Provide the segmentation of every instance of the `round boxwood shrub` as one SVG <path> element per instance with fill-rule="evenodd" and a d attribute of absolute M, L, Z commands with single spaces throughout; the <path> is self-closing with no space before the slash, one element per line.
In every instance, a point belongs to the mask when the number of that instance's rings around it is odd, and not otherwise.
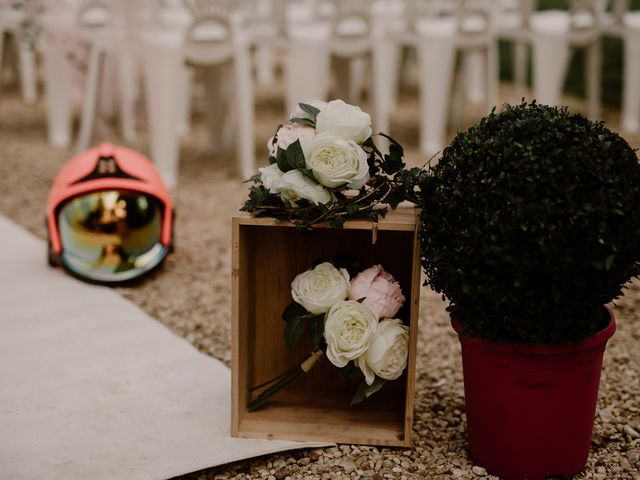
<path fill-rule="evenodd" d="M 467 131 L 458 133 L 437 164 L 429 169 L 421 185 L 423 201 L 421 219 L 422 265 L 428 277 L 426 283 L 449 300 L 450 315 L 462 324 L 465 334 L 493 340 L 533 343 L 562 343 L 582 340 L 600 330 L 609 319 L 603 305 L 621 295 L 624 284 L 640 272 L 640 166 L 635 152 L 621 137 L 597 123 L 559 108 L 534 103 L 506 107 L 499 113 L 493 112 Z"/>

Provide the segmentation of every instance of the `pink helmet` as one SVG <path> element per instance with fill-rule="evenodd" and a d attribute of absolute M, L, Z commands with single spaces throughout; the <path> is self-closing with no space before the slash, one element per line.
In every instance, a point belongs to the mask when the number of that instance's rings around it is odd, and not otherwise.
<path fill-rule="evenodd" d="M 132 280 L 158 267 L 173 247 L 172 225 L 173 211 L 169 192 L 151 161 L 140 153 L 105 142 L 99 146 L 85 151 L 72 158 L 60 171 L 54 180 L 47 202 L 46 214 L 49 244 L 49 264 L 61 265 L 72 274 L 86 280 L 101 283 L 117 283 Z"/>

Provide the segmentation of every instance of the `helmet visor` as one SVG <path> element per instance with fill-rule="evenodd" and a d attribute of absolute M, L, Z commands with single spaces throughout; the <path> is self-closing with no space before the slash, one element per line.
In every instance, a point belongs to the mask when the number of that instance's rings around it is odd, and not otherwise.
<path fill-rule="evenodd" d="M 98 282 L 119 282 L 133 279 L 149 271 L 161 263 L 169 249 L 160 242 L 163 216 L 163 205 L 157 198 L 137 192 L 111 190 L 91 193 L 75 198 L 64 204 L 58 213 L 58 223 L 62 248 L 61 260 L 64 266 L 77 275 Z"/>

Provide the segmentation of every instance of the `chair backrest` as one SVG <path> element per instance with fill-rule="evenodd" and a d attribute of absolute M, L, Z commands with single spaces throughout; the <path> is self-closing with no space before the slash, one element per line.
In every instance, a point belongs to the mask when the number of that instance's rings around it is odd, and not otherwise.
<path fill-rule="evenodd" d="M 332 0 L 333 9 L 333 13 L 331 21 L 331 34 L 332 50 L 336 55 L 349 57 L 363 54 L 371 49 L 372 29 L 372 12 L 374 0 Z"/>
<path fill-rule="evenodd" d="M 569 6 L 571 14 L 570 18 L 571 20 L 570 26 L 574 35 L 579 35 L 588 38 L 594 38 L 598 36 L 600 32 L 600 22 L 606 6 L 606 1 L 602 0 L 569 0 Z"/>
<path fill-rule="evenodd" d="M 196 65 L 213 65 L 225 62 L 233 57 L 232 26 L 232 17 L 238 5 L 237 0 L 182 0 L 192 16 L 192 22 L 186 32 L 185 45 L 185 54 L 187 62 Z"/>
<path fill-rule="evenodd" d="M 44 6 L 40 0 L 0 0 L 0 35 L 4 35 L 5 31 L 11 31 L 17 35 L 20 42 L 34 49 L 38 42 L 42 28 L 42 17 L 45 10 Z M 0 60 L 2 59 L 2 52 L 0 52 Z M 0 61 L 0 71 L 2 66 Z M 0 49 L 2 44 L 0 40 Z"/>
<path fill-rule="evenodd" d="M 508 25 L 508 28 L 512 29 L 517 27 L 520 33 L 524 33 L 528 31 L 530 27 L 530 21 L 533 13 L 537 10 L 538 0 L 501 0 L 500 3 L 501 15 L 506 16 L 511 15 L 511 20 L 515 19 L 514 23 Z"/>
<path fill-rule="evenodd" d="M 261 40 L 265 37 L 270 40 L 287 38 L 287 17 L 290 0 L 241 0 L 242 7 L 246 13 L 247 21 L 247 27 L 251 30 L 253 34 L 257 34 L 257 38 Z"/>
<path fill-rule="evenodd" d="M 622 24 L 623 20 L 624 13 L 628 11 L 630 7 L 630 0 L 611 0 L 611 9 L 615 23 L 619 25 Z"/>
<path fill-rule="evenodd" d="M 456 21 L 458 34 L 476 36 L 481 35 L 485 36 L 490 32 L 494 16 L 493 14 L 494 10 L 498 5 L 495 0 L 407 0 L 407 12 L 410 28 L 415 29 L 416 22 L 421 18 L 427 17 L 438 18 L 446 18 L 450 20 Z"/>
<path fill-rule="evenodd" d="M 456 14 L 458 18 L 458 26 L 459 32 L 465 33 L 470 30 L 473 32 L 486 31 L 490 30 L 494 16 L 494 11 L 498 6 L 495 0 L 458 0 Z"/>
<path fill-rule="evenodd" d="M 408 19 L 416 19 L 422 17 L 437 17 L 452 16 L 456 14 L 457 6 L 457 0 L 406 0 L 407 9 L 406 10 Z M 413 25 L 414 21 L 409 23 Z"/>
<path fill-rule="evenodd" d="M 86 28 L 102 28 L 107 26 L 112 20 L 112 14 L 110 2 L 107 0 L 82 0 L 78 3 L 77 14 L 77 21 L 79 26 Z"/>

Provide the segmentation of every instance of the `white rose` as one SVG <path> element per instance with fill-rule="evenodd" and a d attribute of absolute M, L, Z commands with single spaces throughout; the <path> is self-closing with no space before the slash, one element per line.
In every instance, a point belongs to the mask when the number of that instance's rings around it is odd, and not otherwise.
<path fill-rule="evenodd" d="M 328 262 L 325 262 L 318 265 L 314 268 L 306 271 L 296 276 L 291 285 L 291 292 L 293 299 L 311 313 L 316 314 L 326 313 L 335 304 L 345 299 L 348 295 L 350 280 L 348 272 L 344 269 L 338 269 Z"/>
<path fill-rule="evenodd" d="M 261 175 L 260 179 L 263 185 L 272 193 L 276 194 L 279 192 L 275 189 L 279 184 L 284 174 L 278 167 L 275 163 L 266 167 L 260 168 L 259 171 Z"/>
<path fill-rule="evenodd" d="M 397 319 L 387 319 L 380 322 L 377 327 L 366 353 L 357 359 L 357 364 L 364 374 L 367 384 L 372 385 L 376 375 L 386 380 L 393 380 L 400 377 L 407 365 L 409 342 L 409 328 Z"/>
<path fill-rule="evenodd" d="M 282 199 L 291 205 L 295 205 L 300 199 L 305 199 L 316 205 L 321 203 L 324 204 L 328 202 L 332 199 L 331 195 L 324 187 L 305 175 L 299 170 L 290 170 L 282 175 L 282 177 L 275 183 L 270 191 L 279 194 Z"/>
<path fill-rule="evenodd" d="M 298 104 L 295 111 L 291 116 L 291 118 L 305 118 L 311 120 L 316 120 L 312 116 L 300 108 L 299 104 Z M 309 101 L 301 102 L 312 106 L 316 108 L 321 111 L 328 106 L 326 102 L 319 100 L 313 100 Z"/>
<path fill-rule="evenodd" d="M 330 188 L 336 188 L 346 185 L 350 188 L 359 189 L 369 180 L 369 167 L 366 154 L 362 148 L 353 141 L 343 139 L 333 134 L 325 132 L 317 135 L 304 146 L 303 150 L 307 168 L 312 169 L 315 178 L 322 184 Z"/>
<path fill-rule="evenodd" d="M 371 122 L 371 118 L 369 114 L 362 111 L 359 107 L 350 105 L 341 100 L 332 100 L 326 105 L 317 116 L 316 121 L 316 129 L 318 133 L 328 132 L 338 136 L 346 140 L 352 140 L 360 144 L 369 138 L 372 133 Z"/>
<path fill-rule="evenodd" d="M 325 321 L 324 337 L 327 344 L 326 354 L 330 361 L 338 367 L 345 367 L 350 360 L 355 360 L 366 352 L 378 324 L 377 314 L 367 306 L 354 300 L 347 300 L 336 303 L 329 311 Z"/>

